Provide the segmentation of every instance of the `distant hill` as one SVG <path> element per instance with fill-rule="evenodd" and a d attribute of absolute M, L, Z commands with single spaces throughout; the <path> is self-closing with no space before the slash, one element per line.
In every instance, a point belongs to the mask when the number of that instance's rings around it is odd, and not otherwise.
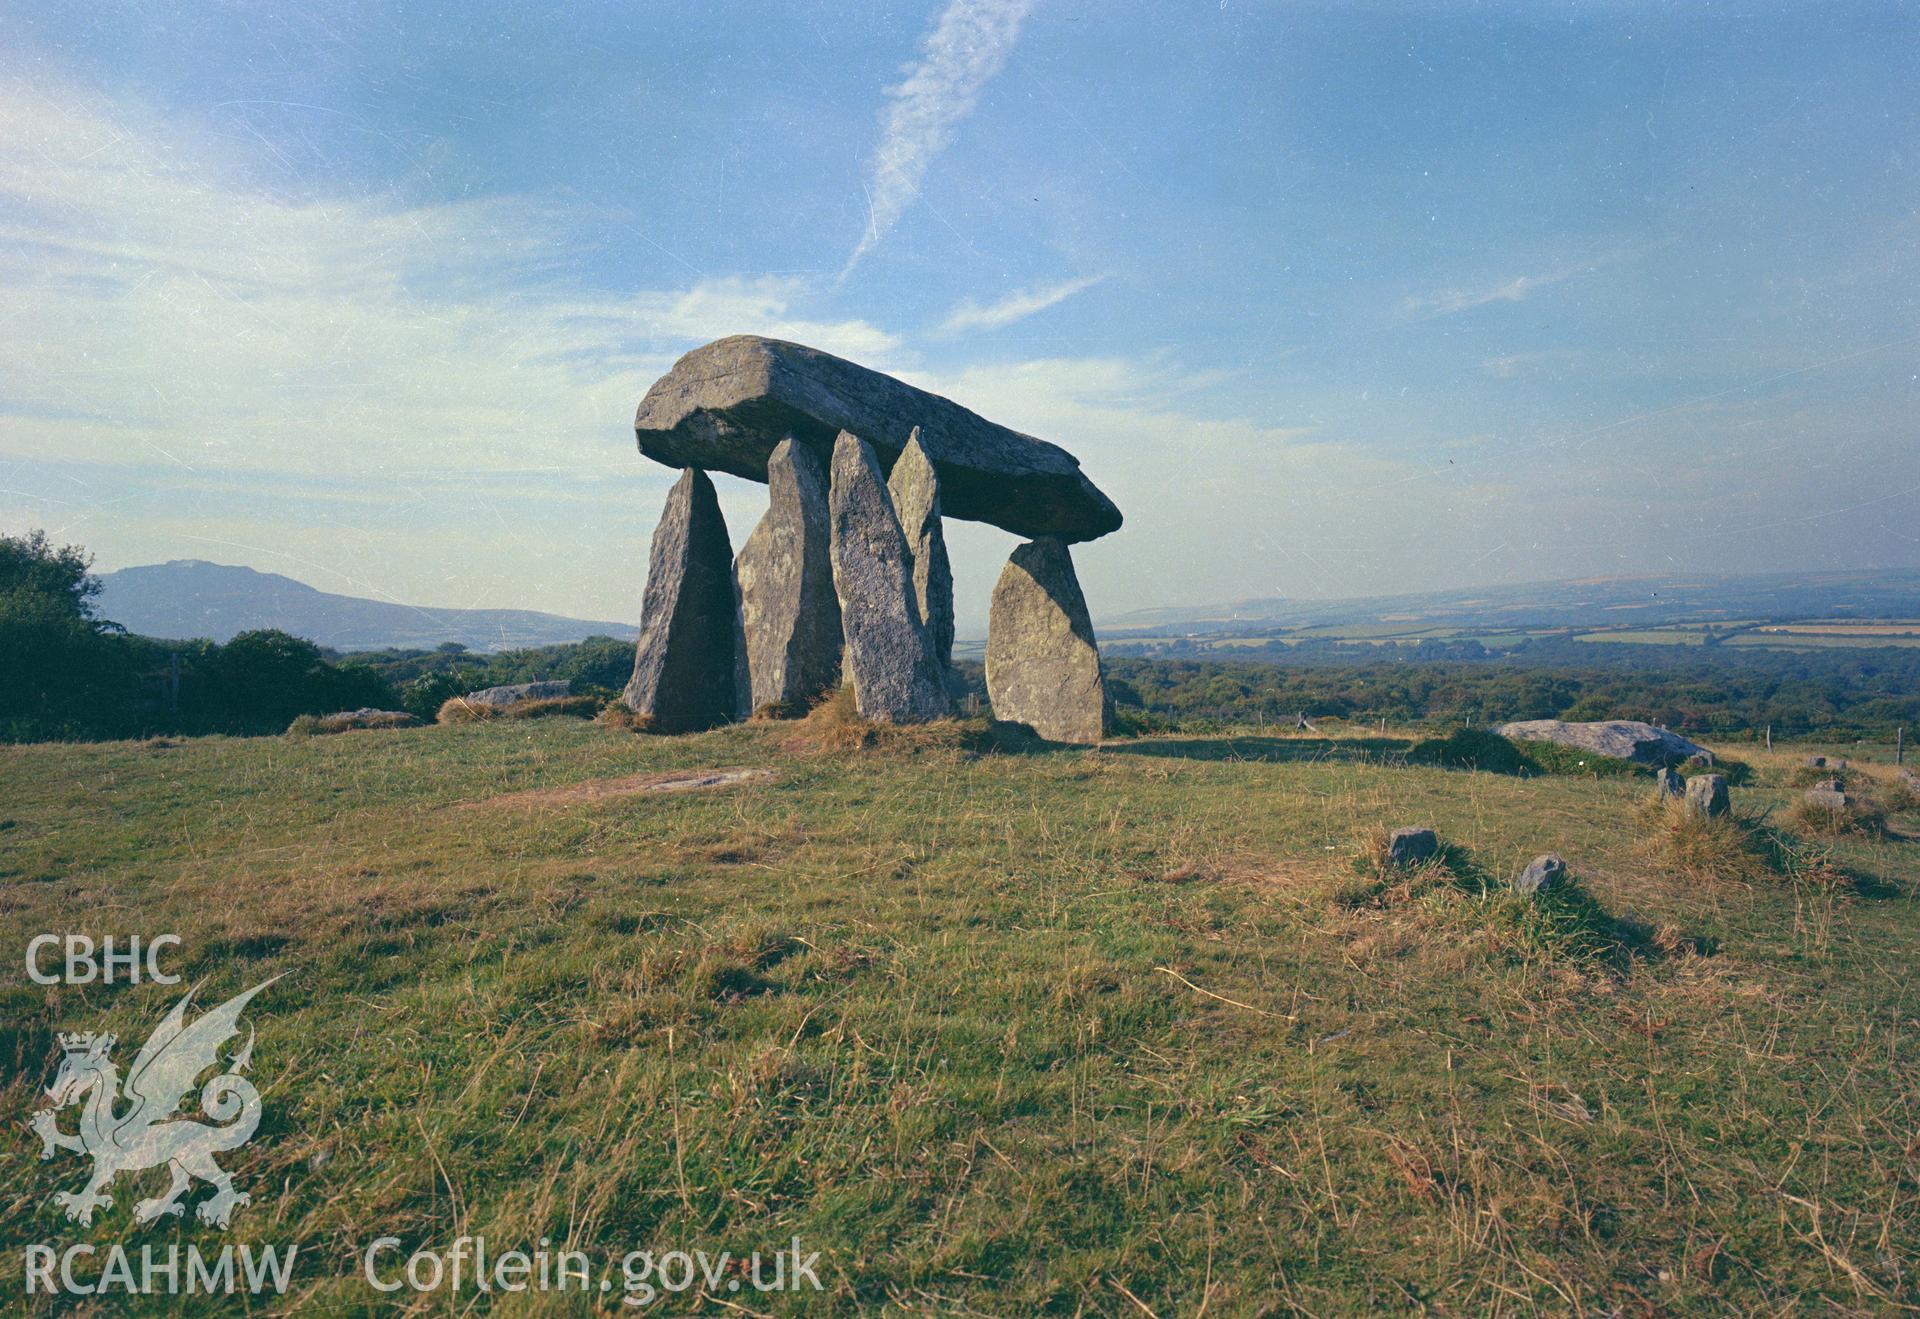
<path fill-rule="evenodd" d="M 1101 636 L 1170 637 L 1192 634 L 1252 637 L 1299 631 L 1404 623 L 1412 633 L 1424 624 L 1455 631 L 1476 629 L 1645 627 L 1681 623 L 1736 623 L 1809 618 L 1920 618 L 1920 572 L 1873 572 L 1608 577 L 1406 595 L 1318 601 L 1279 598 L 1247 600 L 1231 604 L 1141 610 L 1101 620 Z"/>
<path fill-rule="evenodd" d="M 223 643 L 242 631 L 277 628 L 340 651 L 396 647 L 427 648 L 455 641 L 475 650 L 498 650 L 578 641 L 593 634 L 632 639 L 637 629 L 622 623 L 574 619 L 536 611 L 429 608 L 327 593 L 283 575 L 195 560 L 177 560 L 101 574 L 103 589 L 97 601 L 97 613 L 139 634 L 170 639 L 210 638 Z"/>

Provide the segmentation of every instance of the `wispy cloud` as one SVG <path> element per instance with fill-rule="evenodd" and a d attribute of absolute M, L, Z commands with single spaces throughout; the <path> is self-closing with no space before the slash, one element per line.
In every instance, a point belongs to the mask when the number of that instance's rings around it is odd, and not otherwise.
<path fill-rule="evenodd" d="M 1481 368 L 1487 375 L 1496 379 L 1513 379 L 1529 373 L 1553 362 L 1565 362 L 1574 355 L 1567 349 L 1544 349 L 1499 355 L 1482 359 Z"/>
<path fill-rule="evenodd" d="M 866 361 L 889 363 L 900 346 L 896 337 L 862 320 L 815 321 L 797 313 L 806 289 L 792 278 L 726 277 L 615 294 L 569 278 L 568 215 L 515 198 L 413 206 L 379 194 L 289 198 L 251 183 L 244 151 L 131 106 L 0 81 L 0 310 L 1 453 L 116 463 L 137 456 L 193 466 L 314 473 L 373 468 L 466 471 L 602 461 L 651 380 L 693 343 L 740 331 L 797 339 Z"/>
<path fill-rule="evenodd" d="M 951 143 L 957 125 L 973 111 L 983 86 L 1002 69 L 1017 40 L 1034 0 L 952 0 L 923 44 L 920 59 L 908 68 L 903 82 L 887 91 L 890 101 L 880 142 L 869 165 L 867 181 L 869 224 L 842 271 L 843 278 L 888 232 L 917 197 L 931 161 Z"/>
<path fill-rule="evenodd" d="M 238 548 L 197 550 L 371 593 L 457 604 L 521 604 L 535 575 L 552 607 L 594 618 L 631 615 L 633 579 L 577 569 L 644 539 L 645 492 L 672 478 L 633 453 L 629 420 L 644 390 L 689 346 L 724 334 L 751 332 L 796 339 L 885 367 L 901 354 L 897 337 L 861 319 L 808 319 L 803 284 L 783 277 L 712 277 L 616 293 L 579 282 L 571 213 L 515 197 L 425 205 L 364 191 L 292 196 L 263 186 L 251 148 L 131 102 L 0 77 L 0 425 L 0 526 L 44 525 L 120 564 L 196 551 L 197 538 L 222 537 Z M 234 488 L 202 489 L 215 476 Z"/>
<path fill-rule="evenodd" d="M 970 299 L 961 303 L 938 328 L 938 333 L 951 335 L 970 330 L 989 330 L 1001 328 L 1048 309 L 1110 278 L 1108 274 L 1097 274 L 1039 288 L 1016 291 L 983 306 Z"/>
<path fill-rule="evenodd" d="M 1642 245 L 1603 250 L 1536 274 L 1524 274 L 1510 278 L 1407 297 L 1401 305 L 1402 315 L 1415 318 L 1428 318 L 1456 314 L 1496 303 L 1521 303 L 1540 291 L 1571 279 L 1642 258 L 1673 241 L 1669 239 Z"/>
<path fill-rule="evenodd" d="M 1597 268 L 1599 262 L 1587 262 L 1560 268 L 1536 275 L 1522 275 L 1492 285 L 1475 288 L 1456 288 L 1425 295 L 1409 296 L 1402 304 L 1402 312 L 1408 316 L 1423 317 L 1451 315 L 1499 302 L 1520 303 L 1535 292 Z"/>

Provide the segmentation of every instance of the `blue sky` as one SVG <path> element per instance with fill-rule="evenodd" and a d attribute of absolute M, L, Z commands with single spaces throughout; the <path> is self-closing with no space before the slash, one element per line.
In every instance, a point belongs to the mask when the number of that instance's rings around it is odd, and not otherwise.
<path fill-rule="evenodd" d="M 1919 567 L 1920 11 L 1906 4 L 1367 3 L 1035 3 L 396 6 L 52 5 L 14 0 L 0 29 L 0 526 L 39 526 L 95 549 L 103 568 L 191 556 L 285 572 L 325 588 L 435 605 L 531 606 L 605 619 L 637 616 L 647 541 L 671 475 L 633 452 L 630 415 L 645 387 L 686 349 L 729 332 L 792 337 L 894 372 L 1071 449 L 1129 517 L 1123 531 L 1077 551 L 1094 612 L 1260 596 L 1326 597 L 1613 573 Z M 1010 536 L 953 526 L 961 627 L 977 626 Z M 723 480 L 736 545 L 765 505 L 758 487 Z"/>

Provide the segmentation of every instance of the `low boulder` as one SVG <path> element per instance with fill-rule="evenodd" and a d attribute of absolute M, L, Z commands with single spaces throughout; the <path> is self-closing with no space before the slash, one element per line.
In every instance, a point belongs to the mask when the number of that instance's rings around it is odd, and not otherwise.
<path fill-rule="evenodd" d="M 460 698 L 470 705 L 489 708 L 497 711 L 527 700 L 541 700 L 572 695 L 570 680 L 556 680 L 496 686 L 469 693 Z"/>
<path fill-rule="evenodd" d="M 1711 753 L 1703 747 L 1669 731 L 1644 722 L 1619 720 L 1575 723 L 1549 719 L 1513 722 L 1496 729 L 1500 735 L 1518 741 L 1547 741 L 1600 756 L 1646 765 L 1664 766 Z"/>

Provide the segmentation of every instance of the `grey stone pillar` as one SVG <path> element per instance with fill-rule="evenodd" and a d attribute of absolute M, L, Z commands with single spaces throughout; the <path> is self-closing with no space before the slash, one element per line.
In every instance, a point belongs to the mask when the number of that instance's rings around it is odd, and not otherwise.
<path fill-rule="evenodd" d="M 943 534 L 939 476 L 920 443 L 920 428 L 914 428 L 888 479 L 888 490 L 913 559 L 913 584 L 921 618 L 943 672 L 950 670 L 955 629 L 952 574 Z"/>
<path fill-rule="evenodd" d="M 913 583 L 913 559 L 871 446 L 844 430 L 837 437 L 831 469 L 830 506 L 832 572 L 842 620 L 845 667 L 861 717 L 878 722 L 909 723 L 937 719 L 952 712 L 944 677 L 920 618 Z"/>
<path fill-rule="evenodd" d="M 1056 537 L 1042 537 L 1016 548 L 995 587 L 991 604 L 985 678 L 995 718 L 1025 724 L 1049 741 L 1095 743 L 1105 735 L 1107 700 L 1095 637 L 1067 545 Z"/>
<path fill-rule="evenodd" d="M 833 580 L 828 475 L 822 460 L 807 447 L 789 438 L 776 447 L 768 462 L 770 505 L 736 560 L 751 684 L 751 708 L 756 711 L 771 705 L 805 706 L 839 685 L 842 663 L 842 622 Z"/>
<path fill-rule="evenodd" d="M 671 491 L 652 542 L 633 674 L 623 694 L 627 706 L 651 718 L 657 731 L 673 733 L 701 730 L 741 718 L 747 698 L 746 654 L 730 544 L 713 485 L 704 472 L 688 467 Z"/>

